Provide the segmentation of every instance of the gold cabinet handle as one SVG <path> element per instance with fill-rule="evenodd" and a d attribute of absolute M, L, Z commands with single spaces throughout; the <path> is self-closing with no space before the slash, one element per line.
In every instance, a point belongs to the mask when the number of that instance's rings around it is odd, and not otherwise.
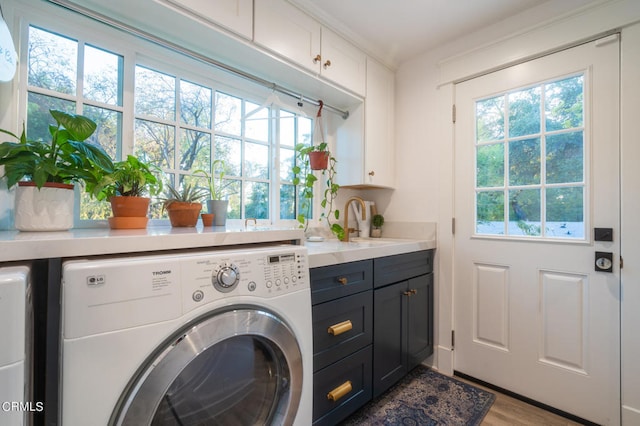
<path fill-rule="evenodd" d="M 322 55 L 318 54 L 313 59 L 313 63 L 316 64 L 321 61 L 321 56 Z"/>
<path fill-rule="evenodd" d="M 346 285 L 348 282 L 347 278 L 345 277 L 341 277 L 336 280 L 342 285 Z"/>
<path fill-rule="evenodd" d="M 411 289 L 410 291 L 412 295 L 416 295 L 417 293 L 417 289 Z"/>
<path fill-rule="evenodd" d="M 375 171 L 371 171 L 367 174 L 370 176 L 374 176 L 375 175 Z"/>
<path fill-rule="evenodd" d="M 418 294 L 417 293 L 417 289 L 411 289 L 402 293 L 406 296 L 410 296 Z"/>
<path fill-rule="evenodd" d="M 331 61 L 329 60 L 327 60 L 323 65 L 323 66 L 326 70 L 330 65 L 331 67 Z"/>
<path fill-rule="evenodd" d="M 353 326 L 350 320 L 346 320 L 346 321 L 341 322 L 328 327 L 327 332 L 332 335 L 336 336 L 346 332 L 352 329 L 354 327 Z"/>
<path fill-rule="evenodd" d="M 327 399 L 334 402 L 338 400 L 347 394 L 352 391 L 352 385 L 350 381 L 346 381 L 346 382 L 339 386 L 334 389 L 327 394 Z"/>

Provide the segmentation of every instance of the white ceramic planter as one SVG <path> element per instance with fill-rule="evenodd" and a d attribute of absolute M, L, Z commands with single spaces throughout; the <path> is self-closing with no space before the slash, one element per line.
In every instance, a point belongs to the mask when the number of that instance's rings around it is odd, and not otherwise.
<path fill-rule="evenodd" d="M 73 185 L 48 183 L 39 190 L 32 182 L 19 182 L 15 198 L 15 227 L 21 231 L 60 231 L 67 230 L 73 227 L 74 213 L 74 194 Z"/>

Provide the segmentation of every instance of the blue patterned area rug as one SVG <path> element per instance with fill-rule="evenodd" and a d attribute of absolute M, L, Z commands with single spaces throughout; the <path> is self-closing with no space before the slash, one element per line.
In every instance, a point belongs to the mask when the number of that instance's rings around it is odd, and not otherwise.
<path fill-rule="evenodd" d="M 367 404 L 342 423 L 343 426 L 369 425 L 479 425 L 495 400 L 495 395 L 450 377 L 445 376 L 423 366 L 418 366 L 397 384 L 380 396 Z"/>

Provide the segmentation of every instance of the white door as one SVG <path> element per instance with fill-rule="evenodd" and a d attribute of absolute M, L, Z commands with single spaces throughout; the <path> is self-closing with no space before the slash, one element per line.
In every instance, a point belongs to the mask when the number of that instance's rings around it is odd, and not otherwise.
<path fill-rule="evenodd" d="M 619 45 L 617 35 L 502 70 L 456 85 L 455 190 L 455 370 L 599 424 L 618 424 L 620 407 L 619 249 L 620 245 L 619 152 Z M 612 253 L 612 272 L 595 271 L 595 252 Z M 611 228 L 614 241 L 596 241 L 593 228 Z M 598 262 L 606 270 L 607 261 Z"/>

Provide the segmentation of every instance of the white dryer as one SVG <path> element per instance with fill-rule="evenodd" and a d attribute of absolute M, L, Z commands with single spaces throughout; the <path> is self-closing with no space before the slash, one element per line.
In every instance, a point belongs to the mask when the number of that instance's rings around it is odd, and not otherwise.
<path fill-rule="evenodd" d="M 312 330 L 309 274 L 306 248 L 300 246 L 279 246 L 104 259 L 71 260 L 63 263 L 60 421 L 64 426 L 107 425 L 215 425 L 284 424 L 309 425 L 312 421 Z"/>
<path fill-rule="evenodd" d="M 27 389 L 25 377 L 27 373 L 26 364 L 27 296 L 29 270 L 26 266 L 0 268 L 0 424 L 10 426 L 23 425 L 29 411 Z"/>

